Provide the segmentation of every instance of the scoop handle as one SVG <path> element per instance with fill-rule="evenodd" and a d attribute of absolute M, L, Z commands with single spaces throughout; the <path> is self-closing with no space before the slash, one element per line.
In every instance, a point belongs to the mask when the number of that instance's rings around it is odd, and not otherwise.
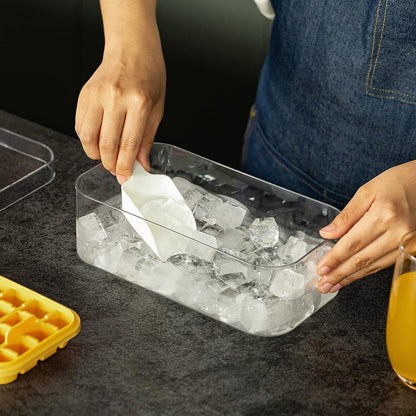
<path fill-rule="evenodd" d="M 147 171 L 145 170 L 141 164 L 137 161 L 134 162 L 133 170 L 133 174 L 134 176 L 141 175 L 141 176 L 152 175 Z"/>

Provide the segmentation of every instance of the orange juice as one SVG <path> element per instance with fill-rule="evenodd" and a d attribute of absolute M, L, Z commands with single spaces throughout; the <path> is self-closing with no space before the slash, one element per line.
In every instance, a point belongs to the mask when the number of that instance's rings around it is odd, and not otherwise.
<path fill-rule="evenodd" d="M 390 296 L 387 320 L 386 334 L 388 354 L 394 371 L 400 376 L 412 383 L 416 383 L 416 272 L 408 272 L 398 276 L 394 281 L 393 280 Z"/>

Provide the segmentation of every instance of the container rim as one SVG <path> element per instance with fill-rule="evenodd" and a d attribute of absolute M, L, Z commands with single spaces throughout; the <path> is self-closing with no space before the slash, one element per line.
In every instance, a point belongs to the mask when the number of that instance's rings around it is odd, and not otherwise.
<path fill-rule="evenodd" d="M 328 207 L 334 210 L 338 213 L 340 213 L 340 210 L 332 205 L 304 195 L 268 181 L 262 179 L 241 171 L 237 169 L 227 166 L 219 162 L 213 161 L 213 160 L 200 155 L 177 146 L 168 143 L 156 141 L 155 140 L 154 144 L 169 146 L 180 151 L 185 152 L 189 154 L 197 157 L 204 160 L 222 167 L 226 169 L 251 178 L 255 180 L 271 186 L 285 191 L 289 191 L 291 193 L 300 197 Z"/>
<path fill-rule="evenodd" d="M 50 175 L 46 181 L 39 186 L 26 193 L 22 196 L 14 200 L 6 206 L 0 208 L 0 212 L 4 210 L 37 191 L 52 182 L 56 175 L 55 168 L 54 170 L 55 157 L 54 153 L 50 147 L 45 144 L 22 135 L 13 131 L 0 127 L 1 131 L 12 136 L 17 137 L 22 140 L 30 143 L 34 146 L 46 150 L 47 157 L 43 158 L 17 149 L 0 140 L 0 146 L 21 154 L 27 157 L 38 161 L 42 163 L 42 165 L 24 175 L 1 189 L 0 190 L 0 194 L 23 182 L 30 177 L 35 176 L 39 172 L 45 169 L 49 169 Z"/>
<path fill-rule="evenodd" d="M 49 156 L 46 160 L 28 153 L 16 150 L 8 145 L 3 143 L 2 146 L 11 149 L 31 158 L 39 161 L 44 163 L 44 166 L 53 164 L 55 160 L 55 156 L 53 151 L 49 146 L 45 144 L 10 130 L 0 127 L 0 130 L 8 134 L 12 135 L 17 136 L 22 139 L 31 143 L 35 146 L 41 147 L 45 149 Z M 31 172 L 31 173 L 35 172 L 39 169 L 43 168 L 43 166 L 39 168 Z"/>
<path fill-rule="evenodd" d="M 80 189 L 79 183 L 81 179 L 92 171 L 99 169 L 105 170 L 101 162 L 95 166 L 81 173 L 77 178 L 74 185 L 76 192 L 80 194 L 85 198 L 118 211 L 122 213 L 126 213 L 140 219 L 169 231 L 190 239 L 200 244 L 202 244 L 220 253 L 252 267 L 276 270 L 289 267 L 299 263 L 320 247 L 328 244 L 328 242 L 333 240 L 324 240 L 295 261 L 286 263 L 278 266 L 269 265 L 256 265 L 245 260 L 237 257 L 227 252 L 211 246 L 192 237 L 174 230 L 132 213 L 111 205 L 88 195 Z M 329 207 L 339 213 L 339 210 L 331 205 L 317 200 L 272 183 L 245 173 L 212 160 L 171 144 L 160 142 L 154 142 L 154 144 L 170 146 L 171 147 L 222 167 L 232 171 L 249 177 L 266 184 L 292 193 L 302 198 L 313 201 L 321 205 Z"/>

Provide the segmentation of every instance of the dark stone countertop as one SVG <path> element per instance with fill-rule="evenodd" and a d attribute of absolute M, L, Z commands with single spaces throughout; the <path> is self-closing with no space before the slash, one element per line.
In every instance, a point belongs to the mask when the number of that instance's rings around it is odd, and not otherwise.
<path fill-rule="evenodd" d="M 84 263 L 77 255 L 75 237 L 75 198 L 74 183 L 78 175 L 96 164 L 85 156 L 78 140 L 0 111 L 0 126 L 47 144 L 54 151 L 56 159 L 56 177 L 53 182 L 0 213 L 0 274 L 75 310 L 81 318 L 81 332 L 61 349 L 12 383 L 0 386 L 0 415 L 7 415 L 261 415 L 416 415 L 416 393 L 402 385 L 391 368 L 385 347 L 385 325 L 392 272 L 391 268 L 361 280 L 342 290 L 336 298 L 293 331 L 280 337 L 264 338 L 247 335 L 135 285 Z"/>

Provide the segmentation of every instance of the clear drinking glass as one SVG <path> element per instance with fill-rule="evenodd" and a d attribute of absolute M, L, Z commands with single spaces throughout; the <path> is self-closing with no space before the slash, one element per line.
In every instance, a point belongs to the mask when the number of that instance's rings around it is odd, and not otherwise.
<path fill-rule="evenodd" d="M 402 382 L 412 389 L 416 390 L 416 256 L 416 230 L 404 235 L 400 242 L 399 251 L 395 266 L 390 295 L 386 329 L 386 337 L 388 354 L 392 367 Z"/>

